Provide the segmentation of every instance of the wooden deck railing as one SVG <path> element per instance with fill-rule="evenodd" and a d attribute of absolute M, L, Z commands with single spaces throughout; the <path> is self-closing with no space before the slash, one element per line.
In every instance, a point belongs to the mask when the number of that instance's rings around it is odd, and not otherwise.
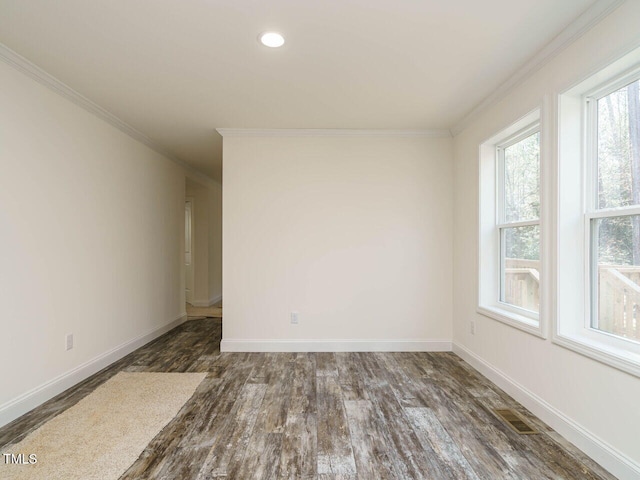
<path fill-rule="evenodd" d="M 640 266 L 606 265 L 600 265 L 599 270 L 598 329 L 616 335 L 640 341 Z M 505 266 L 505 302 L 533 311 L 539 311 L 539 261 L 520 259 L 506 259 Z"/>
<path fill-rule="evenodd" d="M 539 309 L 539 261 L 522 259 L 515 259 L 507 258 L 505 262 L 505 302 L 523 308 L 537 312 Z"/>
<path fill-rule="evenodd" d="M 599 296 L 598 329 L 617 335 L 636 340 L 640 340 L 640 266 L 599 265 Z"/>

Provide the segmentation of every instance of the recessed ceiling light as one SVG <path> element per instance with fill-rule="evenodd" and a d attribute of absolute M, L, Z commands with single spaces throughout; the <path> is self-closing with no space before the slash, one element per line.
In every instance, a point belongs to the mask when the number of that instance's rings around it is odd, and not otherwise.
<path fill-rule="evenodd" d="M 264 32 L 259 35 L 259 41 L 264 45 L 268 47 L 274 48 L 281 47 L 285 42 L 284 37 L 280 34 L 276 32 Z"/>

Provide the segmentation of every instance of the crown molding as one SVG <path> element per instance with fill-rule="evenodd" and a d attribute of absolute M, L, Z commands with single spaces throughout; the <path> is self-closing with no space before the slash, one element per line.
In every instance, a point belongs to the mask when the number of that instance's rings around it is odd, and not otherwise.
<path fill-rule="evenodd" d="M 456 136 L 469 126 L 483 111 L 503 98 L 515 87 L 541 68 L 571 44 L 577 40 L 621 5 L 626 0 L 599 0 L 590 7 L 570 24 L 551 41 L 523 65 L 503 83 L 488 96 L 478 104 L 457 123 L 451 129 L 451 135 Z"/>
<path fill-rule="evenodd" d="M 41 84 L 80 107 L 116 128 L 130 137 L 152 149 L 152 150 L 184 168 L 188 173 L 204 182 L 218 184 L 213 179 L 176 157 L 155 141 L 87 98 L 69 86 L 25 58 L 0 42 L 0 59 L 10 66 Z"/>
<path fill-rule="evenodd" d="M 224 137 L 302 137 L 332 137 L 339 136 L 362 137 L 422 137 L 431 138 L 452 137 L 451 132 L 447 129 L 403 130 L 383 129 L 284 129 L 220 128 L 216 130 Z"/>

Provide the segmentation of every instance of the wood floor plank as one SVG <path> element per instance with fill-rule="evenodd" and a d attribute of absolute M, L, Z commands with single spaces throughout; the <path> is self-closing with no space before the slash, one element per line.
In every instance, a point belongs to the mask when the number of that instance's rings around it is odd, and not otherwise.
<path fill-rule="evenodd" d="M 394 353 L 390 354 L 374 354 L 380 366 L 386 373 L 386 378 L 400 404 L 404 407 L 432 407 L 433 399 L 429 397 L 416 376 L 412 376 L 409 370 L 413 365 L 407 356 L 399 353 Z"/>
<path fill-rule="evenodd" d="M 295 355 L 292 367 L 293 368 L 289 407 L 289 413 L 298 414 L 304 414 L 306 413 L 315 414 L 317 410 L 316 391 L 316 357 L 314 353 L 299 353 Z"/>
<path fill-rule="evenodd" d="M 285 429 L 293 378 L 291 373 L 294 368 L 295 354 L 265 354 L 265 359 L 251 376 L 248 384 L 261 385 L 264 389 L 261 402 L 256 407 L 256 418 L 244 455 L 237 455 L 230 459 L 228 466 L 228 471 L 231 478 L 262 478 L 269 479 L 278 478 L 280 471 L 282 452 L 283 437 L 282 433 Z"/>
<path fill-rule="evenodd" d="M 249 383 L 270 384 L 272 376 L 281 374 L 278 368 L 278 364 L 281 360 L 280 354 L 276 353 L 265 353 L 260 356 L 260 361 L 256 363 L 255 367 L 248 381 Z"/>
<path fill-rule="evenodd" d="M 385 432 L 382 428 L 371 401 L 367 400 L 345 400 L 345 406 L 356 465 L 357 473 L 359 478 L 395 479 L 400 478 L 401 474 L 394 467 L 394 462 L 391 460 L 385 437 Z"/>
<path fill-rule="evenodd" d="M 414 479 L 448 479 L 453 478 L 446 469 L 435 461 L 436 456 L 429 445 L 422 445 L 415 433 L 393 391 L 390 385 L 368 385 L 369 392 L 380 420 L 385 426 L 385 439 L 394 462 L 394 469 L 401 473 L 401 478 Z"/>
<path fill-rule="evenodd" d="M 216 364 L 220 354 L 214 354 L 201 355 L 196 361 L 195 360 L 187 370 L 187 372 L 197 373 L 206 372 L 219 378 L 223 375 L 224 369 Z"/>
<path fill-rule="evenodd" d="M 315 354 L 297 354 L 294 363 L 288 412 L 282 439 L 280 474 L 280 479 L 313 479 L 317 477 L 317 426 L 316 405 Z"/>
<path fill-rule="evenodd" d="M 339 383 L 345 400 L 369 400 L 365 384 L 359 368 L 358 361 L 359 357 L 355 353 L 345 352 L 334 353 L 338 372 Z"/>
<path fill-rule="evenodd" d="M 311 479 L 317 477 L 317 424 L 316 415 L 311 413 L 301 414 L 290 413 L 288 417 L 282 437 L 282 443 L 279 478 L 292 480 L 299 479 Z"/>
<path fill-rule="evenodd" d="M 317 467 L 319 475 L 356 475 L 356 468 L 346 415 L 344 408 L 341 390 L 336 377 L 331 375 L 316 376 L 317 388 L 317 401 L 318 423 L 317 427 L 318 445 L 318 452 Z"/>
<path fill-rule="evenodd" d="M 462 453 L 457 445 L 442 426 L 433 412 L 428 408 L 406 408 L 405 411 L 422 445 L 429 444 L 437 456 L 439 463 L 446 465 L 451 473 L 451 477 L 457 479 L 480 480 L 475 472 Z"/>
<path fill-rule="evenodd" d="M 264 376 L 262 380 L 266 383 L 266 389 L 263 400 L 259 408 L 258 417 L 256 424 L 256 429 L 263 433 L 282 433 L 285 427 L 289 405 L 291 398 L 290 394 L 292 386 L 292 372 L 294 368 L 293 362 L 295 358 L 295 354 L 275 354 L 270 357 L 270 361 L 266 362 L 263 370 Z"/>
<path fill-rule="evenodd" d="M 335 356 L 337 354 L 330 352 L 320 352 L 315 354 L 316 358 L 316 376 L 338 376 L 338 369 Z"/>
<path fill-rule="evenodd" d="M 263 384 L 251 384 L 247 383 L 243 387 L 236 402 L 236 408 L 233 420 L 227 423 L 226 427 L 220 436 L 221 441 L 217 442 L 210 450 L 198 474 L 197 480 L 206 480 L 227 475 L 228 467 L 234 458 L 240 458 L 244 457 L 249 440 L 252 433 L 257 416 L 259 407 L 262 402 L 267 387 Z"/>
<path fill-rule="evenodd" d="M 268 480 L 279 478 L 280 461 L 282 446 L 282 434 L 278 433 L 269 433 L 255 432 L 252 436 L 242 461 L 234 464 L 231 468 L 228 478 L 243 479 Z"/>

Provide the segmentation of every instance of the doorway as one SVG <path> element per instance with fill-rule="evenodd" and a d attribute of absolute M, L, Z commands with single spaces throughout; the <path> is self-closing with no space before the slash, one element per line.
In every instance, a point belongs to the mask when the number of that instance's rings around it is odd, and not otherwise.
<path fill-rule="evenodd" d="M 189 197 L 185 201 L 185 298 L 187 303 L 192 304 L 193 300 L 194 274 L 193 263 L 193 212 L 193 198 Z"/>
<path fill-rule="evenodd" d="M 187 316 L 220 317 L 221 313 L 220 305 L 222 298 L 222 250 L 222 190 L 219 184 L 186 177 L 185 182 L 185 195 L 184 252 L 185 275 L 184 286 Z"/>

